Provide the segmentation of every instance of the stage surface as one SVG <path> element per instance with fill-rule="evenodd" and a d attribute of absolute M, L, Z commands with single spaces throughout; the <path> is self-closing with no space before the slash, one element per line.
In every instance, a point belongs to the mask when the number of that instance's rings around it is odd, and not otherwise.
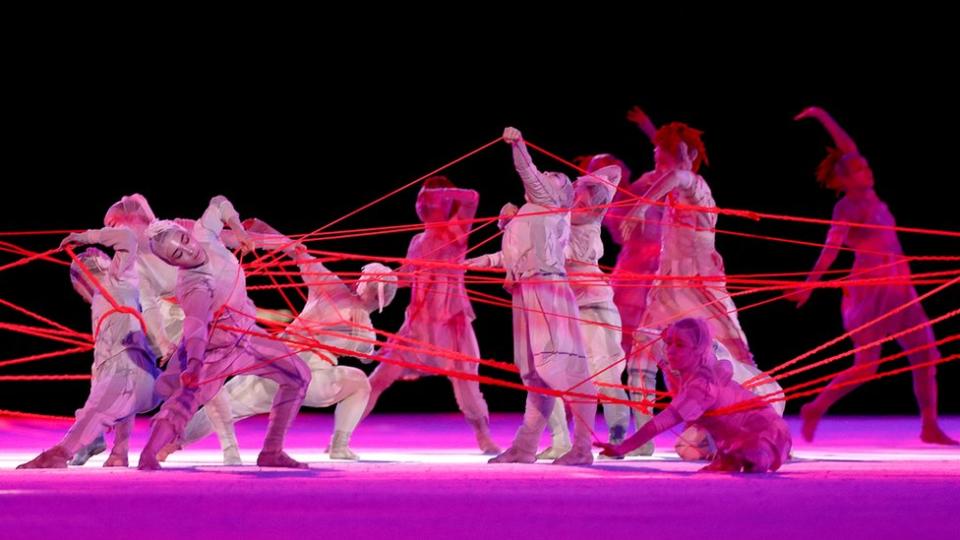
<path fill-rule="evenodd" d="M 213 437 L 170 457 L 163 471 L 148 473 L 102 468 L 103 455 L 95 457 L 85 466 L 64 470 L 14 471 L 14 467 L 57 442 L 69 424 L 65 421 L 0 418 L 0 538 L 112 539 L 269 538 L 385 538 L 483 538 L 682 539 L 876 539 L 956 538 L 960 527 L 960 449 L 924 445 L 918 441 L 918 418 L 827 417 L 812 445 L 799 440 L 797 419 L 788 418 L 794 438 L 794 459 L 773 475 L 696 473 L 703 463 L 680 462 L 673 449 L 673 434 L 658 438 L 655 456 L 617 461 L 598 460 L 591 467 L 560 467 L 544 462 L 534 465 L 490 465 L 475 448 L 470 427 L 456 414 L 409 415 L 375 414 L 361 424 L 350 445 L 361 457 L 361 462 L 330 462 L 323 453 L 333 424 L 331 414 L 303 413 L 288 437 L 287 450 L 293 457 L 310 462 L 310 470 L 260 469 L 254 465 L 265 426 L 264 417 L 237 424 L 245 467 L 219 467 L 221 454 Z M 521 419 L 518 414 L 495 414 L 491 422 L 496 442 L 507 446 Z M 132 440 L 131 462 L 134 466 L 150 425 L 142 418 Z M 955 438 L 960 436 L 960 417 L 944 418 L 944 429 Z M 597 434 L 605 432 L 598 417 Z"/>

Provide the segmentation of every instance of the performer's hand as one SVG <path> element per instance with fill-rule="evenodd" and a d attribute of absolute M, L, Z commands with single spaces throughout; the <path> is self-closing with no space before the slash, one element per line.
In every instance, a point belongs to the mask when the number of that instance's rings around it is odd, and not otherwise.
<path fill-rule="evenodd" d="M 500 210 L 498 221 L 498 229 L 503 230 L 512 218 L 518 213 L 519 209 L 515 204 L 508 202 Z"/>
<path fill-rule="evenodd" d="M 284 253 L 291 259 L 298 262 L 303 262 L 303 259 L 306 259 L 307 252 L 307 248 L 301 242 L 297 242 L 284 248 Z"/>
<path fill-rule="evenodd" d="M 244 230 L 243 232 L 237 231 L 237 235 L 241 250 L 241 254 L 248 254 L 254 252 L 256 248 L 255 244 L 251 237 Z"/>
<path fill-rule="evenodd" d="M 608 443 L 598 442 L 594 442 L 594 446 L 602 449 L 600 454 L 609 457 L 621 457 L 626 453 L 620 450 L 620 445 L 616 445 Z"/>
<path fill-rule="evenodd" d="M 818 118 L 822 115 L 824 111 L 819 107 L 813 106 L 805 109 L 794 117 L 794 120 L 800 120 L 808 118 Z"/>
<path fill-rule="evenodd" d="M 60 249 L 64 249 L 68 246 L 74 247 L 73 246 L 81 245 L 80 237 L 80 233 L 71 233 L 62 240 L 59 246 Z"/>
<path fill-rule="evenodd" d="M 511 127 L 505 127 L 502 138 L 507 143 L 512 145 L 517 143 L 522 140 L 522 135 L 520 131 L 515 128 Z"/>
<path fill-rule="evenodd" d="M 180 381 L 182 386 L 192 388 L 198 386 L 199 379 L 197 374 L 190 372 L 183 372 L 180 376 Z"/>
<path fill-rule="evenodd" d="M 651 121 L 650 120 L 646 113 L 638 106 L 633 106 L 628 112 L 626 116 L 627 120 L 639 126 L 642 126 Z"/>
<path fill-rule="evenodd" d="M 485 254 L 481 256 L 465 259 L 463 263 L 465 267 L 472 268 L 482 268 L 488 266 L 485 264 L 486 258 Z"/>
<path fill-rule="evenodd" d="M 812 293 L 813 288 L 801 288 L 787 296 L 787 299 L 796 303 L 798 308 L 802 307 L 809 299 Z"/>
<path fill-rule="evenodd" d="M 188 359 L 184 370 L 180 375 L 180 381 L 182 386 L 187 387 L 197 387 L 199 383 L 199 374 L 201 361 L 198 359 Z"/>

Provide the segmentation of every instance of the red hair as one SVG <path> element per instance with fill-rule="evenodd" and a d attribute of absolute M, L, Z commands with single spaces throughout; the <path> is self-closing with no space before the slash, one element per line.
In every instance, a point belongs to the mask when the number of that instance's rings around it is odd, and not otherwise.
<path fill-rule="evenodd" d="M 816 176 L 818 181 L 826 188 L 835 190 L 839 190 L 839 185 L 836 180 L 838 166 L 846 153 L 838 148 L 827 147 L 827 155 L 817 167 Z"/>
<path fill-rule="evenodd" d="M 858 173 L 864 170 L 869 171 L 869 166 L 865 158 L 855 151 L 846 151 L 828 147 L 828 154 L 819 165 L 817 169 L 817 180 L 825 187 L 839 192 L 845 190 L 845 183 L 838 179 L 842 178 L 855 178 Z M 872 184 L 872 176 L 868 183 Z"/>
<path fill-rule="evenodd" d="M 425 180 L 423 187 L 425 189 L 448 188 L 456 188 L 455 184 L 446 177 L 447 176 L 440 175 L 436 175 L 430 177 Z"/>
<path fill-rule="evenodd" d="M 679 143 L 683 142 L 689 149 L 697 150 L 697 154 L 692 166 L 692 171 L 697 172 L 702 162 L 703 163 L 709 164 L 705 148 L 701 139 L 702 131 L 692 128 L 681 122 L 671 122 L 660 127 L 657 131 L 654 137 L 654 145 L 663 149 L 675 155 L 678 154 L 679 147 Z"/>

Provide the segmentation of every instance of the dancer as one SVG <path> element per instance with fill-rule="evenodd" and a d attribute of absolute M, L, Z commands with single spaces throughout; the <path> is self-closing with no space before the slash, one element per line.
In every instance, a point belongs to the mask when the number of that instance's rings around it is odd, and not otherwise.
<path fill-rule="evenodd" d="M 566 252 L 566 268 L 579 310 L 579 324 L 584 340 L 589 368 L 596 381 L 620 386 L 625 366 L 623 349 L 621 345 L 621 319 L 613 298 L 613 292 L 606 276 L 598 266 L 604 250 L 600 232 L 601 222 L 614 195 L 623 169 L 617 166 L 607 166 L 580 177 L 573 183 L 574 201 L 571 217 L 571 233 Z M 622 388 L 601 385 L 598 390 L 601 394 L 621 401 L 621 403 L 603 403 L 603 413 L 609 432 L 609 441 L 616 445 L 624 439 L 630 418 L 630 408 L 622 403 L 629 398 Z M 571 449 L 566 417 L 562 400 L 558 397 L 548 423 L 552 440 L 551 447 L 537 455 L 537 459 L 555 459 Z"/>
<path fill-rule="evenodd" d="M 476 375 L 480 363 L 448 357 L 442 353 L 447 351 L 479 359 L 479 348 L 472 325 L 475 315 L 466 293 L 462 264 L 468 245 L 468 238 L 479 201 L 477 191 L 458 188 L 445 177 L 435 176 L 427 179 L 417 198 L 416 209 L 418 216 L 425 225 L 425 231 L 411 239 L 406 258 L 408 262 L 398 270 L 400 286 L 411 286 L 411 300 L 406 310 L 404 323 L 395 336 L 384 345 L 380 354 L 385 358 L 369 377 L 372 390 L 364 416 L 372 410 L 381 394 L 398 379 L 418 378 L 422 373 L 388 362 L 392 359 Z M 485 454 L 497 454 L 500 450 L 491 437 L 489 429 L 489 411 L 477 381 L 449 377 L 457 404 L 474 431 L 478 446 Z"/>
<path fill-rule="evenodd" d="M 154 392 L 154 383 L 158 373 L 147 342 L 138 307 L 138 278 L 134 263 L 137 251 L 137 240 L 134 232 L 121 228 L 105 228 L 69 234 L 60 247 L 97 244 L 113 249 L 112 259 L 98 249 L 91 247 L 80 253 L 70 266 L 70 277 L 75 290 L 91 305 L 92 326 L 95 338 L 90 393 L 83 407 L 76 412 L 76 420 L 60 443 L 17 468 L 65 468 L 69 459 L 116 424 L 117 441 L 104 465 L 108 467 L 126 467 L 128 463 L 129 434 L 135 414 L 149 411 L 159 404 Z M 109 300 L 116 302 L 116 308 Z"/>
<path fill-rule="evenodd" d="M 752 366 L 754 362 L 737 317 L 736 307 L 725 287 L 723 261 L 715 247 L 716 214 L 708 210 L 716 207 L 708 185 L 697 172 L 701 164 L 706 162 L 706 153 L 699 132 L 678 121 L 661 126 L 655 133 L 654 168 L 648 180 L 650 186 L 639 201 L 621 221 L 621 232 L 626 240 L 638 233 L 643 234 L 649 222 L 648 210 L 651 206 L 662 205 L 663 211 L 660 227 L 660 251 L 656 282 L 649 292 L 642 321 L 635 333 L 631 362 L 643 377 L 640 387 L 655 389 L 659 347 L 652 346 L 656 336 L 671 322 L 682 316 L 701 316 L 710 325 L 714 338 L 730 351 L 736 361 Z M 651 445 L 643 448 L 643 453 L 652 452 Z M 645 401 L 651 400 L 655 396 L 646 394 Z M 691 437 L 681 437 L 683 445 Z"/>
<path fill-rule="evenodd" d="M 397 279 L 389 268 L 375 262 L 364 266 L 354 292 L 302 246 L 259 220 L 245 220 L 244 226 L 258 248 L 284 249 L 293 257 L 308 288 L 307 302 L 299 315 L 278 337 L 295 349 L 312 373 L 303 404 L 310 407 L 325 407 L 336 405 L 334 416 L 334 430 L 329 448 L 330 459 L 357 460 L 358 456 L 349 448 L 350 438 L 361 418 L 370 394 L 370 385 L 364 372 L 354 367 L 337 365 L 337 358 L 355 352 L 370 354 L 377 340 L 370 319 L 370 312 L 388 306 L 395 294 Z M 242 375 L 229 380 L 216 397 L 226 403 L 212 402 L 199 411 L 185 428 L 182 444 L 188 445 L 216 431 L 224 454 L 224 463 L 230 465 L 240 464 L 237 440 L 232 426 L 234 422 L 254 415 L 269 412 L 279 384 L 269 379 L 252 375 Z"/>
<path fill-rule="evenodd" d="M 150 251 L 149 243 L 145 237 L 145 231 L 152 222 L 156 221 L 156 217 L 145 197 L 139 193 L 123 197 L 109 208 L 104 217 L 105 227 L 130 229 L 136 236 L 137 248 L 132 254 L 139 283 L 139 305 L 146 328 L 149 348 L 153 358 L 158 358 L 162 367 L 173 353 L 179 343 L 182 329 L 183 313 L 178 304 L 169 300 L 175 296 L 176 268 L 162 261 Z M 106 451 L 106 442 L 101 434 L 94 441 L 80 449 L 69 463 L 73 465 L 82 465 L 93 456 Z M 127 446 L 128 429 L 116 429 L 114 445 Z"/>
<path fill-rule="evenodd" d="M 831 136 L 835 144 L 818 168 L 817 177 L 824 186 L 842 195 L 835 207 L 825 246 L 806 282 L 815 285 L 834 262 L 840 247 L 845 246 L 855 251 L 852 272 L 859 279 L 890 279 L 891 283 L 871 285 L 848 285 L 843 288 L 842 313 L 844 328 L 849 332 L 917 298 L 916 289 L 909 283 L 910 271 L 894 229 L 859 227 L 855 224 L 894 226 L 895 221 L 887 206 L 875 193 L 873 174 L 865 158 L 861 156 L 854 141 L 827 112 L 818 107 L 811 107 L 798 114 L 796 120 L 810 118 L 818 120 Z M 833 378 L 823 392 L 801 408 L 802 434 L 805 440 L 812 441 L 820 419 L 834 403 L 860 385 L 849 381 L 876 374 L 881 347 L 877 345 L 857 352 L 854 357 L 854 366 Z M 945 434 L 938 422 L 936 370 L 933 364 L 912 370 L 914 391 L 921 415 L 921 441 L 934 444 L 957 445 L 957 441 Z M 902 330 L 928 321 L 922 305 L 914 303 L 902 311 L 857 331 L 850 336 L 854 344 L 858 348 Z M 940 359 L 932 329 L 929 325 L 896 339 L 903 349 L 924 348 L 908 355 L 909 362 L 915 365 Z M 793 298 L 799 307 L 806 303 L 813 291 L 813 287 L 804 287 Z"/>
<path fill-rule="evenodd" d="M 178 267 L 177 298 L 185 314 L 181 352 L 168 363 L 167 370 L 158 383 L 169 396 L 154 419 L 151 435 L 140 457 L 139 469 L 158 470 L 157 452 L 181 435 L 183 428 L 201 406 L 215 396 L 222 386 L 226 377 L 239 371 L 266 377 L 278 383 L 279 388 L 272 405 L 266 438 L 257 462 L 261 466 L 288 467 L 307 467 L 283 453 L 283 440 L 303 400 L 310 374 L 306 365 L 280 341 L 271 339 L 254 324 L 255 307 L 246 294 L 244 273 L 236 258 L 224 245 L 219 236 L 226 222 L 246 246 L 250 242 L 233 205 L 223 196 L 211 198 L 209 206 L 190 232 L 170 220 L 152 223 L 147 232 L 152 251 L 167 263 Z"/>
<path fill-rule="evenodd" d="M 720 472 L 759 472 L 776 471 L 788 458 L 792 443 L 787 425 L 768 403 L 757 403 L 754 407 L 737 412 L 724 412 L 725 408 L 756 400 L 755 396 L 732 379 L 733 369 L 730 362 L 718 360 L 712 351 L 712 341 L 709 325 L 700 318 L 686 318 L 668 326 L 663 335 L 666 346 L 666 367 L 676 381 L 675 395 L 670 405 L 620 445 L 598 443 L 606 456 L 621 456 L 663 432 L 683 422 L 696 425 L 710 434 L 716 442 L 717 450 L 712 462 L 701 470 Z"/>
<path fill-rule="evenodd" d="M 525 385 L 582 394 L 565 400 L 570 406 L 575 425 L 572 449 L 555 460 L 555 464 L 575 465 L 592 463 L 591 436 L 596 410 L 596 391 L 588 371 L 576 300 L 569 284 L 565 268 L 565 251 L 570 235 L 570 210 L 574 202 L 573 188 L 567 176 L 556 172 L 540 172 L 534 165 L 519 131 L 508 126 L 502 140 L 511 145 L 515 167 L 524 185 L 526 202 L 505 225 L 501 252 L 472 259 L 467 264 L 478 267 L 504 267 L 507 272 L 505 285 L 513 294 L 514 357 Z M 490 461 L 494 463 L 535 462 L 537 444 L 556 402 L 550 396 L 528 391 L 523 421 L 510 448 Z"/>

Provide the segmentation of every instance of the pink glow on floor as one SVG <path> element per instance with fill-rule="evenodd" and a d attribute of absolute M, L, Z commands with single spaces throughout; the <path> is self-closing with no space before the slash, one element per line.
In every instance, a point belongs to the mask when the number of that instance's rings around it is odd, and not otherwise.
<path fill-rule="evenodd" d="M 383 538 L 581 538 L 654 537 L 714 539 L 857 538 L 953 538 L 960 529 L 960 450 L 926 446 L 917 441 L 919 422 L 914 418 L 827 418 L 814 445 L 795 442 L 795 460 L 785 465 L 778 474 L 762 476 L 693 474 L 702 464 L 679 462 L 672 450 L 672 435 L 658 440 L 656 456 L 616 462 L 598 461 L 593 467 L 557 467 L 549 465 L 488 465 L 474 448 L 471 431 L 459 415 L 374 415 L 362 424 L 352 444 L 363 460 L 358 463 L 331 462 L 322 455 L 333 421 L 328 414 L 305 414 L 298 418 L 287 445 L 292 456 L 311 461 L 311 470 L 295 471 L 217 466 L 220 455 L 213 437 L 173 457 L 166 470 L 156 473 L 101 469 L 102 457 L 95 458 L 85 467 L 54 471 L 15 471 L 10 469 L 58 441 L 66 422 L 0 419 L 0 539 L 39 538 Z M 237 425 L 245 463 L 254 463 L 265 422 L 260 418 Z M 493 432 L 497 441 L 506 446 L 519 423 L 519 414 L 494 415 Z M 144 444 L 148 425 L 141 420 L 131 446 L 136 451 Z M 949 434 L 960 435 L 960 417 L 943 422 Z"/>

